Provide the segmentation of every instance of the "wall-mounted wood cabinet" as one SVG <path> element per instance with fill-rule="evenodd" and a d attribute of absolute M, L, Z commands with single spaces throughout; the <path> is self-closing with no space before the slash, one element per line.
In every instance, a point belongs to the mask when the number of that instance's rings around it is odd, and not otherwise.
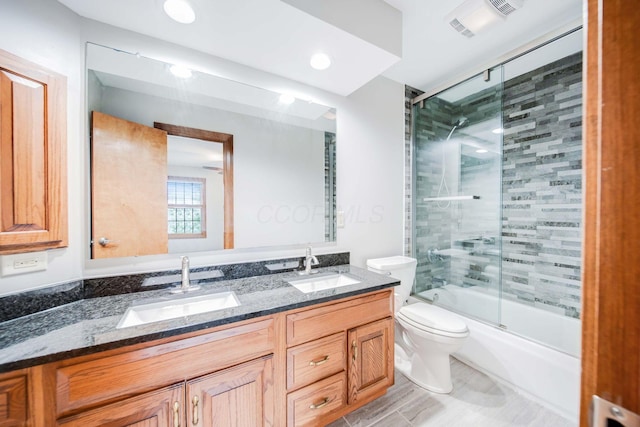
<path fill-rule="evenodd" d="M 67 222 L 66 117 L 66 78 L 42 67 L 0 50 L 0 254 L 27 252 L 67 246 Z"/>

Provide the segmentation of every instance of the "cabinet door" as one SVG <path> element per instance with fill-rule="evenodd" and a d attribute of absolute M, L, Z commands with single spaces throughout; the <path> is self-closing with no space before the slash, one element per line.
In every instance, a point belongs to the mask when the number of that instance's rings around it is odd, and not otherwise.
<path fill-rule="evenodd" d="M 66 125 L 66 78 L 51 71 L 6 52 L 0 50 L 0 254 L 27 252 L 67 246 Z"/>
<path fill-rule="evenodd" d="M 217 427 L 236 426 L 248 427 L 253 426 L 273 426 L 274 409 L 273 376 L 272 356 L 270 355 L 187 382 L 187 426 Z"/>
<path fill-rule="evenodd" d="M 15 427 L 28 425 L 27 402 L 27 376 L 16 376 L 18 377 L 8 378 L 0 380 L 0 427 Z"/>
<path fill-rule="evenodd" d="M 180 384 L 152 392 L 151 392 L 92 410 L 61 420 L 57 426 L 72 427 L 88 427 L 97 426 L 120 427 L 179 427 L 184 425 L 184 384 Z"/>
<path fill-rule="evenodd" d="M 349 356 L 350 363 L 348 384 L 349 392 L 349 405 L 378 393 L 382 393 L 394 382 L 393 351 L 393 318 L 387 318 L 349 330 L 348 334 Z"/>

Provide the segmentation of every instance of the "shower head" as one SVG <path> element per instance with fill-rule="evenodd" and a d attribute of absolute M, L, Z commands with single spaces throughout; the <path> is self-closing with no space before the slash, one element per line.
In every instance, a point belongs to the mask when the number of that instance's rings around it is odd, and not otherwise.
<path fill-rule="evenodd" d="M 451 137 L 453 133 L 456 129 L 465 126 L 469 120 L 465 117 L 462 116 L 458 118 L 458 119 L 454 124 L 446 139 L 448 141 Z"/>

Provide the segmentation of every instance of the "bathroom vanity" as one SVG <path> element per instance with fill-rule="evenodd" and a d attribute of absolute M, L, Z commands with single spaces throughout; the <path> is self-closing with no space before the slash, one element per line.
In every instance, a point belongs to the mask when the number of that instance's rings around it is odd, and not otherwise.
<path fill-rule="evenodd" d="M 129 306 L 141 298 L 167 294 L 167 289 L 87 299 L 0 324 L 0 337 L 5 344 L 0 355 L 0 426 L 81 426 L 108 425 L 222 426 L 229 425 L 300 426 L 324 425 L 384 394 L 393 381 L 393 287 L 398 281 L 351 266 L 341 266 L 342 273 L 356 279 L 358 283 L 317 291 L 302 292 L 286 282 L 298 273 L 293 272 L 219 281 L 203 286 L 207 292 L 218 291 L 234 292 L 240 304 L 236 307 L 124 328 L 115 327 Z M 44 331 L 37 328 L 47 320 L 53 322 Z"/>

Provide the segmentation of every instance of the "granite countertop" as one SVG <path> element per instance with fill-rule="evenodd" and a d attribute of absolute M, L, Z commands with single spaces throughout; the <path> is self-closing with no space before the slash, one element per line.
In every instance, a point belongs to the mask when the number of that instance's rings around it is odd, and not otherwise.
<path fill-rule="evenodd" d="M 237 307 L 120 329 L 115 328 L 130 305 L 160 298 L 171 298 L 172 294 L 165 289 L 85 299 L 0 323 L 0 373 L 64 359 L 173 336 L 235 322 L 387 288 L 399 284 L 398 280 L 349 265 L 342 265 L 316 269 L 321 272 L 334 272 L 347 273 L 359 279 L 361 283 L 305 294 L 289 284 L 284 280 L 303 277 L 294 272 L 273 274 L 201 284 L 200 290 L 188 294 L 192 296 L 219 291 L 234 291 L 240 303 Z"/>

